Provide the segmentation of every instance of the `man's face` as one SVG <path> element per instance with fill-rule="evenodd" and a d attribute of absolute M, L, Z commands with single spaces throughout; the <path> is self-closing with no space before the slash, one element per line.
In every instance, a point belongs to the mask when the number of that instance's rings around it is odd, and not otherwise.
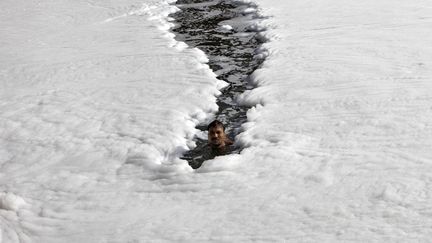
<path fill-rule="evenodd" d="M 221 126 L 217 126 L 209 129 L 208 134 L 208 141 L 210 145 L 217 146 L 224 146 L 226 137 L 224 130 Z"/>

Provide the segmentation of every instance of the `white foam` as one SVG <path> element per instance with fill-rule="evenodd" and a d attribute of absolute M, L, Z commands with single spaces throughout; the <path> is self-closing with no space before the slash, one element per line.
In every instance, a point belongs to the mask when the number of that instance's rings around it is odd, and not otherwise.
<path fill-rule="evenodd" d="M 178 158 L 193 142 L 197 124 L 209 119 L 217 109 L 215 96 L 220 93 L 218 89 L 227 84 L 217 79 L 207 65 L 208 59 L 200 50 L 189 48 L 185 43 L 174 41 L 174 35 L 167 31 L 174 25 L 168 22 L 167 14 L 179 10 L 167 1 L 140 1 L 130 0 L 119 3 L 78 1 L 72 2 L 29 1 L 14 2 L 6 1 L 1 3 L 1 27 L 11 31 L 9 36 L 2 38 L 0 65 L 1 72 L 0 117 L 0 164 L 1 168 L 0 191 L 6 191 L 13 187 L 14 194 L 2 193 L 0 197 L 0 226 L 5 237 L 14 241 L 41 241 L 45 242 L 68 241 L 82 241 L 82 236 L 86 242 L 104 241 L 105 233 L 124 227 L 145 211 L 133 206 L 126 209 L 132 215 L 124 217 L 124 213 L 109 213 L 125 207 L 125 202 L 131 203 L 141 197 L 136 191 L 152 191 L 157 187 L 158 181 L 193 172 L 187 162 Z M 20 209 L 27 203 L 18 194 L 32 199 L 31 207 L 23 213 Z M 22 18 L 29 7 L 33 10 L 31 18 Z M 138 239 L 134 233 L 119 241 Z M 92 229 L 95 237 L 87 237 L 86 229 Z"/>
<path fill-rule="evenodd" d="M 228 30 L 229 31 L 233 29 L 234 28 L 230 25 L 224 24 L 226 25 L 221 25 L 220 28 L 224 30 Z"/>
<path fill-rule="evenodd" d="M 13 211 L 17 212 L 20 208 L 26 205 L 26 203 L 24 199 L 12 193 L 8 192 L 0 192 L 0 209 Z"/>
<path fill-rule="evenodd" d="M 250 7 L 245 9 L 241 12 L 245 14 L 253 13 L 257 12 L 257 9 L 255 8 Z"/>
<path fill-rule="evenodd" d="M 278 242 L 345 242 L 355 240 L 367 242 L 429 241 L 431 233 L 430 147 L 431 143 L 431 68 L 430 1 L 345 1 L 343 5 L 333 0 L 311 1 L 256 0 L 257 9 L 263 16 L 272 16 L 252 28 L 266 31 L 260 35 L 270 41 L 255 53 L 266 57 L 265 64 L 251 76 L 251 84 L 258 87 L 237 98 L 242 104 L 256 106 L 248 111 L 248 122 L 244 124 L 235 144 L 246 147 L 240 154 L 214 158 L 195 172 L 179 156 L 192 145 L 194 135 L 207 136 L 194 128 L 197 123 L 210 121 L 217 109 L 215 97 L 226 83 L 217 80 L 207 65 L 208 60 L 202 52 L 175 41 L 167 29 L 172 25 L 167 20 L 167 13 L 178 10 L 166 1 L 147 0 L 143 1 L 58 1 L 5 0 L 0 3 L 0 27 L 7 35 L 2 35 L 0 49 L 0 168 L 0 217 L 1 239 L 8 242 L 199 242 L 207 241 L 227 242 L 259 241 Z M 257 21 L 247 16 L 221 23 L 232 26 L 238 35 L 247 36 L 246 28 Z"/>
<path fill-rule="evenodd" d="M 258 87 L 239 96 L 238 101 L 243 105 L 258 105 L 248 112 L 248 123 L 243 125 L 244 132 L 238 137 L 238 143 L 247 146 L 247 154 L 253 155 L 238 158 L 257 173 L 278 174 L 291 182 L 289 186 L 278 186 L 273 195 L 288 193 L 296 200 L 294 206 L 305 205 L 302 210 L 289 212 L 286 217 L 297 215 L 296 220 L 287 220 L 283 215 L 277 218 L 292 227 L 289 234 L 302 236 L 304 241 L 346 241 L 352 237 L 366 241 L 398 241 L 412 237 L 426 239 L 431 232 L 424 227 L 420 230 L 411 229 L 412 223 L 431 222 L 426 215 L 419 216 L 412 208 L 426 210 L 430 192 L 426 186 L 430 165 L 426 161 L 432 159 L 426 144 L 432 144 L 432 137 L 423 125 L 432 119 L 430 115 L 419 115 L 429 109 L 432 72 L 414 63 L 431 63 L 432 49 L 428 43 L 432 41 L 432 35 L 426 34 L 419 36 L 413 33 L 425 33 L 431 25 L 417 17 L 427 15 L 426 10 L 431 7 L 430 2 L 421 1 L 419 11 L 408 1 L 347 1 L 343 8 L 334 1 L 306 2 L 255 0 L 260 12 L 273 17 L 248 28 L 265 31 L 262 37 L 270 42 L 257 51 L 257 58 L 267 57 L 264 66 L 252 75 L 251 83 Z M 328 210 L 335 207 L 343 210 L 343 214 L 330 215 Z M 267 181 L 270 185 L 275 178 L 257 176 L 257 180 Z M 288 202 L 290 201 L 279 198 L 272 201 Z M 385 229 L 381 228 L 383 221 L 388 223 Z M 373 231 L 363 231 L 365 225 Z M 253 162 L 245 158 L 255 157 Z"/>

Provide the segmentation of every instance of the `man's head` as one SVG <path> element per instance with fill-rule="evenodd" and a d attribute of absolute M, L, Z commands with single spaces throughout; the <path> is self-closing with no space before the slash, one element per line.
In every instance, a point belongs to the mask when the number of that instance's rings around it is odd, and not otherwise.
<path fill-rule="evenodd" d="M 220 121 L 216 120 L 209 124 L 207 128 L 208 130 L 208 143 L 213 147 L 223 147 L 226 145 L 226 141 L 229 141 L 225 133 L 225 129 L 224 125 Z"/>

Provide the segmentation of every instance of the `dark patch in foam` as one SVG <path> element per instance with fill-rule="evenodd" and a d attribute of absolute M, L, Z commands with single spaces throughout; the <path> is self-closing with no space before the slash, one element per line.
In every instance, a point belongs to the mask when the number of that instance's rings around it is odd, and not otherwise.
<path fill-rule="evenodd" d="M 171 30 L 176 36 L 176 40 L 186 42 L 189 46 L 198 48 L 208 55 L 210 68 L 216 73 L 218 79 L 226 81 L 230 84 L 222 90 L 222 94 L 216 99 L 219 107 L 216 118 L 224 123 L 229 137 L 233 138 L 241 132 L 241 125 L 247 121 L 246 111 L 252 107 L 239 105 L 235 100 L 236 96 L 247 90 L 254 88 L 249 82 L 249 77 L 262 63 L 265 59 L 255 56 L 264 40 L 258 33 L 264 29 L 257 28 L 256 20 L 261 18 L 256 12 L 256 6 L 252 4 L 238 1 L 220 0 L 209 1 L 203 0 L 177 0 L 177 6 L 182 10 L 170 15 L 176 22 L 176 26 Z M 211 159 L 220 154 L 214 153 L 208 148 L 206 139 L 196 138 L 197 147 L 185 153 L 183 157 L 194 169 L 200 167 L 205 160 Z M 234 148 L 226 153 L 239 153 L 242 148 Z M 230 23 L 234 29 L 221 27 L 226 23 Z M 196 127 L 205 132 L 207 124 Z"/>

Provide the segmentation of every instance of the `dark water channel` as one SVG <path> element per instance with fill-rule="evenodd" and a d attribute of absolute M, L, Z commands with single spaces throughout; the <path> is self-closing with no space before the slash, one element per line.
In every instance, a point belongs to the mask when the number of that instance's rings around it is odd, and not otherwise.
<path fill-rule="evenodd" d="M 182 10 L 170 15 L 175 21 L 176 26 L 171 30 L 176 36 L 176 40 L 185 42 L 191 47 L 196 47 L 203 51 L 209 59 L 209 65 L 218 78 L 230 84 L 222 90 L 222 94 L 218 97 L 217 102 L 219 109 L 215 118 L 226 124 L 226 130 L 230 138 L 234 139 L 237 134 L 241 132 L 240 128 L 243 123 L 247 121 L 246 112 L 250 107 L 240 105 L 235 101 L 235 97 L 246 90 L 254 88 L 248 82 L 249 75 L 261 65 L 264 59 L 256 57 L 257 51 L 263 41 L 257 29 L 252 25 L 260 18 L 256 12 L 256 5 L 227 0 L 178 0 L 176 6 Z M 196 138 L 197 147 L 189 151 L 183 156 L 194 169 L 200 167 L 204 161 L 216 157 L 217 153 L 208 152 L 207 139 Z M 242 148 L 233 148 L 227 153 L 239 153 Z M 207 123 L 196 127 L 205 132 Z"/>

